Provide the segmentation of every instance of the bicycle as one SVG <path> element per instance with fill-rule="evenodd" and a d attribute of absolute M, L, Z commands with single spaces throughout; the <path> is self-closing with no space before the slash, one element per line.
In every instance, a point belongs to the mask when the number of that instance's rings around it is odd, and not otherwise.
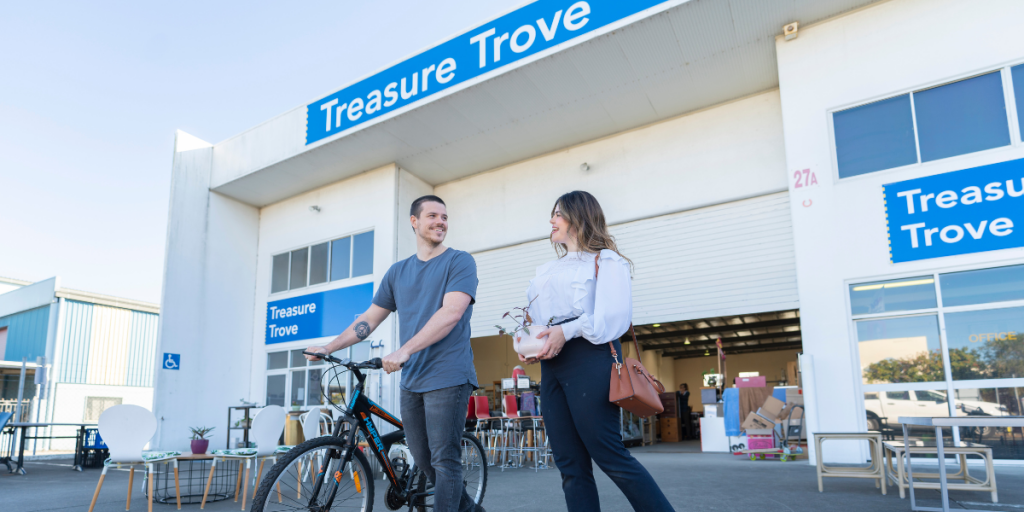
<path fill-rule="evenodd" d="M 417 466 L 404 442 L 405 434 L 400 420 L 363 394 L 365 376 L 360 370 L 379 370 L 383 366 L 379 357 L 359 363 L 319 353 L 303 352 L 323 359 L 332 365 L 332 371 L 345 366 L 357 379 L 346 410 L 325 396 L 325 401 L 342 413 L 334 423 L 332 434 L 307 440 L 282 455 L 260 484 L 254 497 L 252 512 L 273 512 L 291 510 L 326 512 L 333 510 L 357 510 L 371 512 L 374 504 L 374 473 L 363 450 L 371 451 L 390 485 L 385 493 L 384 505 L 390 510 L 398 510 L 405 506 L 420 512 L 433 507 L 433 491 L 424 472 Z M 463 431 L 462 445 L 463 479 L 468 494 L 478 504 L 482 503 L 487 481 L 487 463 L 482 444 L 473 434 Z M 400 430 L 381 436 L 371 419 L 375 415 Z M 366 438 L 366 447 L 359 446 L 358 438 Z"/>

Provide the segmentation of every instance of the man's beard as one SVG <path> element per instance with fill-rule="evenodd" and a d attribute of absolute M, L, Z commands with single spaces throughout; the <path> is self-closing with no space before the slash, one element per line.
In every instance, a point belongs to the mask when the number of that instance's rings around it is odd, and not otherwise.
<path fill-rule="evenodd" d="M 435 228 L 431 228 L 425 233 L 417 233 L 418 237 L 428 244 L 432 247 L 436 247 L 445 241 L 443 236 L 441 241 L 434 241 L 430 236 L 434 229 Z M 447 229 L 443 230 L 443 234 L 446 235 Z"/>

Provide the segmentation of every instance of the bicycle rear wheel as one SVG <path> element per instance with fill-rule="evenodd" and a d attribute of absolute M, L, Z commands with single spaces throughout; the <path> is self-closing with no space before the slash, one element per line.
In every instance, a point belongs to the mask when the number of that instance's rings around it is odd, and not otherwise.
<path fill-rule="evenodd" d="M 342 467 L 340 455 L 347 447 L 342 437 L 324 436 L 304 442 L 281 456 L 260 484 L 259 489 L 254 498 L 253 512 L 281 512 L 318 510 L 371 512 L 373 507 L 374 485 L 373 473 L 365 457 L 359 449 L 353 449 L 350 461 Z M 328 501 L 332 501 L 330 508 L 324 508 Z"/>

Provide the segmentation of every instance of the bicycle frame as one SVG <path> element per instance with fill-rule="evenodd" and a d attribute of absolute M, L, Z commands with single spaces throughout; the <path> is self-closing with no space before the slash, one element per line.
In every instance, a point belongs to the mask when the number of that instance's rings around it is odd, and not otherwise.
<path fill-rule="evenodd" d="M 382 407 L 366 397 L 363 393 L 366 376 L 357 368 L 350 368 L 357 380 L 347 411 L 336 420 L 332 436 L 345 439 L 344 445 L 348 447 L 342 454 L 331 453 L 324 460 L 316 478 L 310 503 L 311 507 L 322 486 L 326 472 L 331 460 L 343 457 L 341 467 L 345 467 L 351 460 L 353 450 L 358 449 L 356 444 L 358 431 L 362 431 L 370 442 L 369 447 L 387 474 L 388 480 L 395 489 L 401 489 L 402 497 L 408 502 L 420 496 L 411 492 L 414 479 L 411 474 L 403 488 L 388 456 L 391 445 L 404 434 L 402 422 Z M 376 415 L 400 430 L 381 437 L 372 420 Z M 332 504 L 337 489 L 336 484 L 326 504 L 328 510 Z M 356 428 L 345 429 L 345 425 L 351 425 Z"/>

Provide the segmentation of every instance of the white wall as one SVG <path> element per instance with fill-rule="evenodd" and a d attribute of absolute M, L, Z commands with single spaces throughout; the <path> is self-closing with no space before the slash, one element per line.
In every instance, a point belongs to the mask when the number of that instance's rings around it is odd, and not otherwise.
<path fill-rule="evenodd" d="M 157 369 L 154 409 L 158 422 L 158 431 L 152 446 L 159 449 L 188 450 L 187 427 L 197 424 L 220 424 L 228 406 L 249 395 L 249 369 L 253 361 L 251 335 L 254 298 L 258 210 L 209 191 L 212 147 L 176 152 L 173 164 L 159 344 L 155 363 L 159 367 L 163 352 L 181 354 L 180 370 Z"/>
<path fill-rule="evenodd" d="M 846 305 L 846 281 L 890 277 L 959 266 L 1024 260 L 1024 249 L 1014 249 L 897 264 L 889 263 L 882 189 L 883 184 L 1024 157 L 1024 147 L 1003 148 L 838 181 L 832 158 L 827 111 L 957 78 L 1024 59 L 1020 28 L 1024 20 L 1024 3 L 1011 0 L 972 2 L 945 0 L 894 0 L 813 26 L 801 28 L 798 39 L 777 42 L 786 156 L 789 171 L 808 168 L 816 174 L 818 187 L 795 188 L 795 181 L 789 182 L 797 259 L 804 351 L 814 357 L 817 398 L 809 415 L 820 419 L 819 431 L 845 431 L 866 429 L 855 347 Z M 828 460 L 851 461 L 860 457 L 858 450 L 829 451 Z"/>
<path fill-rule="evenodd" d="M 786 179 L 779 91 L 775 90 L 570 148 L 493 171 L 437 186 L 434 192 L 446 201 L 450 218 L 449 246 L 474 252 L 548 237 L 550 227 L 547 222 L 554 202 L 560 194 L 579 189 L 591 192 L 600 200 L 609 223 L 613 224 L 786 190 Z M 589 163 L 590 171 L 580 171 L 580 163 Z"/>
<path fill-rule="evenodd" d="M 406 212 L 399 216 L 399 226 L 407 222 L 408 205 L 395 205 L 401 195 L 396 187 L 399 179 L 413 186 L 417 180 L 409 175 L 401 179 L 402 172 L 394 165 L 388 165 L 290 198 L 260 209 L 259 240 L 250 344 L 254 354 L 251 375 L 251 392 L 247 398 L 261 404 L 266 401 L 266 354 L 271 351 L 302 348 L 327 343 L 332 337 L 266 345 L 265 340 L 267 302 L 361 284 L 373 281 L 375 289 L 396 257 L 396 210 Z M 371 229 L 374 230 L 374 275 L 325 283 L 270 295 L 272 257 L 277 254 Z M 394 348 L 393 315 L 377 328 L 369 340 L 385 342 L 384 353 L 390 353 Z M 408 250 L 411 231 L 400 229 L 403 252 Z M 375 400 L 381 398 L 384 408 L 394 407 L 389 398 L 370 394 Z M 321 212 L 309 211 L 311 205 L 319 205 Z"/>

